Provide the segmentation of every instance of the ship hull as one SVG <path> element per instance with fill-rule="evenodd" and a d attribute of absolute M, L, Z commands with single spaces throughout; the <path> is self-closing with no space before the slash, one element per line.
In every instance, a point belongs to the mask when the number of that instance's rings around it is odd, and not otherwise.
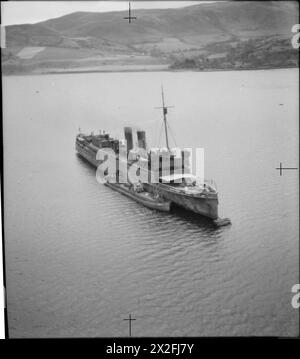
<path fill-rule="evenodd" d="M 76 145 L 75 145 L 77 153 L 83 158 L 89 162 L 93 167 L 97 168 L 97 167 L 100 163 L 100 161 L 96 160 L 96 153 L 92 149 L 87 146 L 80 144 L 76 141 Z"/>
<path fill-rule="evenodd" d="M 218 199 L 217 194 L 214 194 L 201 197 L 199 196 L 195 196 L 183 193 L 177 193 L 169 189 L 167 185 L 158 184 L 144 183 L 143 186 L 145 190 L 151 193 L 157 193 L 163 198 L 168 201 L 195 213 L 199 214 L 212 219 L 218 219 Z M 80 143 L 76 142 L 76 149 L 79 155 L 89 162 L 92 166 L 97 168 L 102 161 L 96 160 L 96 152 L 90 147 Z"/>
<path fill-rule="evenodd" d="M 148 191 L 154 193 L 158 193 L 162 197 L 168 200 L 185 209 L 212 219 L 218 219 L 218 199 L 217 194 L 210 195 L 201 197 L 182 193 L 177 193 L 167 188 L 169 186 L 158 184 L 143 184 L 144 188 Z"/>

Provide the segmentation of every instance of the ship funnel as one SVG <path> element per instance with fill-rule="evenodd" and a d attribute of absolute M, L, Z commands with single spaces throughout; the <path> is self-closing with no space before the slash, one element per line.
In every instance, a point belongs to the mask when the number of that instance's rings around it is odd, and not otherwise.
<path fill-rule="evenodd" d="M 146 149 L 146 136 L 145 131 L 137 131 L 138 147 L 141 148 Z"/>
<path fill-rule="evenodd" d="M 127 151 L 131 151 L 129 150 L 133 149 L 133 143 L 132 128 L 130 127 L 124 127 L 124 131 L 125 139 L 127 142 Z"/>

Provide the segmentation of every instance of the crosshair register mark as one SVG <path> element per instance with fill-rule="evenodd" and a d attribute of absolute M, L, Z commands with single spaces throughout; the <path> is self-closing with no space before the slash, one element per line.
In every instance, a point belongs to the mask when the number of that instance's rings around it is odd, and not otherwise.
<path fill-rule="evenodd" d="M 133 318 L 131 318 L 131 314 L 129 314 L 129 318 L 122 319 L 124 320 L 128 320 L 129 324 L 129 335 L 131 338 L 131 322 L 137 319 Z"/>
<path fill-rule="evenodd" d="M 131 6 L 129 1 L 129 16 L 128 17 L 124 17 L 124 19 L 128 20 L 129 23 L 133 22 L 131 20 L 137 19 L 138 18 L 131 16 Z"/>
<path fill-rule="evenodd" d="M 285 170 L 296 170 L 299 168 L 292 168 L 286 167 L 282 167 L 282 163 L 280 161 L 280 165 L 277 169 L 276 167 L 276 170 L 279 170 L 280 174 L 281 177 L 282 175 L 282 171 Z"/>

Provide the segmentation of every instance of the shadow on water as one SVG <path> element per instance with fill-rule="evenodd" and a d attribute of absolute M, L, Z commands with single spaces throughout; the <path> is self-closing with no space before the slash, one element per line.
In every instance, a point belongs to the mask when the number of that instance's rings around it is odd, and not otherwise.
<path fill-rule="evenodd" d="M 229 227 L 217 227 L 210 218 L 205 217 L 196 213 L 189 211 L 175 204 L 172 204 L 170 213 L 176 218 L 176 217 L 181 220 L 192 225 L 195 230 L 197 228 L 202 231 L 204 230 L 207 234 L 213 235 L 219 235 L 225 231 Z"/>
<path fill-rule="evenodd" d="M 75 155 L 78 161 L 82 165 L 86 168 L 90 170 L 92 174 L 93 173 L 96 173 L 96 169 L 91 165 L 89 161 L 84 158 L 78 153 L 77 154 L 77 151 Z"/>

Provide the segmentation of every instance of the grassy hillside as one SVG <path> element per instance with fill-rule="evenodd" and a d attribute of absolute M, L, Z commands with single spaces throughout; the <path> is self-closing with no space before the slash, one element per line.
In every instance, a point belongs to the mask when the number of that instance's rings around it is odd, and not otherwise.
<path fill-rule="evenodd" d="M 253 50 L 260 46 L 269 54 L 274 53 L 272 46 L 284 46 L 284 51 L 288 50 L 292 26 L 298 22 L 298 2 L 264 2 L 242 1 L 240 2 L 219 2 L 197 5 L 176 9 L 133 10 L 137 20 L 130 24 L 122 18 L 127 16 L 127 12 L 96 13 L 79 12 L 31 25 L 7 26 L 7 48 L 3 51 L 2 64 L 4 73 L 37 71 L 41 68 L 74 68 L 90 66 L 101 66 L 124 63 L 129 64 L 173 64 L 173 68 L 185 68 L 185 64 L 192 68 L 191 63 L 196 62 L 195 68 L 199 68 L 199 63 L 209 62 L 212 69 L 218 61 L 218 67 L 222 69 L 222 61 L 215 59 L 222 58 L 226 59 L 227 66 L 243 61 L 242 48 L 249 52 L 247 44 L 249 40 Z M 266 66 L 272 67 L 276 64 L 265 54 Z M 20 56 L 20 49 L 30 47 L 25 56 Z M 287 55 L 287 60 L 282 60 L 281 65 L 295 57 Z M 236 59 L 229 58 L 232 53 L 236 54 Z M 255 61 L 251 61 L 251 67 L 255 68 Z M 31 49 L 35 47 L 40 48 L 36 51 Z"/>
<path fill-rule="evenodd" d="M 209 51 L 196 55 L 191 55 L 187 57 L 178 58 L 170 65 L 170 69 L 178 70 L 182 69 L 205 70 L 240 69 L 253 69 L 278 68 L 299 67 L 299 51 L 292 48 L 290 39 L 281 38 L 275 35 L 276 36 L 267 36 L 241 41 L 234 44 L 230 43 L 230 42 L 222 44 L 222 52 L 212 53 Z"/>

